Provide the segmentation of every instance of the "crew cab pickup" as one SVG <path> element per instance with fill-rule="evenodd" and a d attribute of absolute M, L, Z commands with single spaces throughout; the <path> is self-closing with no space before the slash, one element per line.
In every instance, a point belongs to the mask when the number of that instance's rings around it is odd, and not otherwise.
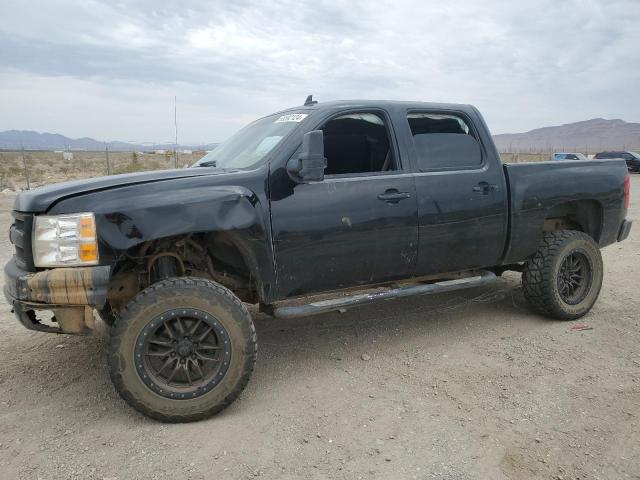
<path fill-rule="evenodd" d="M 256 360 L 257 340 L 247 302 L 276 317 L 299 317 L 339 310 L 382 299 L 435 293 L 487 284 L 508 269 L 522 273 L 523 294 L 536 312 L 557 319 L 574 319 L 588 313 L 598 296 L 604 276 L 600 248 L 628 237 L 629 178 L 625 161 L 587 161 L 502 164 L 482 116 L 474 106 L 412 102 L 348 101 L 318 103 L 308 98 L 304 105 L 272 114 L 251 123 L 189 168 L 111 176 L 46 186 L 21 193 L 16 199 L 10 235 L 16 253 L 5 269 L 5 294 L 20 322 L 27 328 L 44 332 L 87 333 L 94 328 L 94 309 L 110 327 L 108 363 L 114 385 L 123 398 L 142 413 L 164 421 L 189 421 L 208 417 L 230 404 L 247 384 Z M 41 310 L 52 310 L 54 318 L 44 321 Z"/>

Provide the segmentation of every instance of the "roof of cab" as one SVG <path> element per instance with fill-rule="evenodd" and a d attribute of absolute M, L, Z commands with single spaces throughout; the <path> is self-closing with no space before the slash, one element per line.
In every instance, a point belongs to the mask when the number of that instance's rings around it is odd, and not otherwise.
<path fill-rule="evenodd" d="M 446 110 L 471 111 L 475 109 L 472 105 L 466 104 L 445 103 L 410 101 L 384 100 L 334 100 L 336 101 L 319 102 L 308 105 L 304 105 L 288 108 L 277 113 L 306 110 L 316 111 L 345 109 L 356 108 L 374 108 L 391 109 L 396 108 L 415 109 Z"/>

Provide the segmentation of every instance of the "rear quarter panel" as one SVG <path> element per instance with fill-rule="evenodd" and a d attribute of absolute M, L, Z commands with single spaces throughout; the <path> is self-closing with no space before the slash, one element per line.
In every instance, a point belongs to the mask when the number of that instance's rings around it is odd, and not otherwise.
<path fill-rule="evenodd" d="M 627 171 L 626 162 L 615 160 L 594 160 L 592 161 L 549 162 L 514 164 L 505 164 L 504 168 L 508 186 L 510 199 L 509 238 L 504 257 L 503 264 L 519 262 L 533 255 L 542 236 L 544 222 L 554 207 L 567 202 L 579 200 L 589 200 L 597 203 L 603 209 L 598 242 L 601 247 L 615 242 L 620 225 L 626 214 L 624 203 L 624 181 Z"/>

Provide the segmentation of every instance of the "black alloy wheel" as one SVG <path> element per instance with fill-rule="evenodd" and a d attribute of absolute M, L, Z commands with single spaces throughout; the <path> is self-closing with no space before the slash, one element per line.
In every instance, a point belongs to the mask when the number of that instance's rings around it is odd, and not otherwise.
<path fill-rule="evenodd" d="M 204 394 L 216 386 L 222 379 L 227 371 L 231 355 L 231 347 L 228 333 L 216 318 L 202 310 L 177 308 L 167 311 L 157 316 L 140 332 L 135 346 L 136 369 L 143 382 L 156 393 L 165 397 L 176 399 L 194 398 Z"/>
<path fill-rule="evenodd" d="M 575 251 L 565 257 L 560 266 L 557 279 L 558 285 L 558 291 L 563 301 L 570 305 L 575 305 L 581 302 L 588 292 L 591 282 L 591 265 L 587 256 L 583 252 Z"/>

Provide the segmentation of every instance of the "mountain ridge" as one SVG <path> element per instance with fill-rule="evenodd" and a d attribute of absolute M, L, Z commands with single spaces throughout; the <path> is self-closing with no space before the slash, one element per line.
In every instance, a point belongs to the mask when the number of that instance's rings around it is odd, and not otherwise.
<path fill-rule="evenodd" d="M 40 132 L 29 130 L 5 130 L 0 133 L 0 150 L 18 150 L 22 148 L 29 150 L 48 150 L 103 151 L 108 147 L 110 151 L 140 151 L 173 150 L 176 144 L 171 143 L 139 143 L 116 141 L 100 141 L 89 137 L 71 138 L 58 133 Z M 216 142 L 198 145 L 190 145 L 178 144 L 178 150 L 210 150 L 216 147 Z"/>
<path fill-rule="evenodd" d="M 503 152 L 552 151 L 563 151 L 593 152 L 605 150 L 627 150 L 640 149 L 640 123 L 628 122 L 621 119 L 605 119 L 600 117 L 592 119 L 553 126 L 542 127 L 521 133 L 509 133 L 493 135 L 494 141 L 499 151 Z"/>
<path fill-rule="evenodd" d="M 606 119 L 600 117 L 591 119 L 559 125 L 542 127 L 521 133 L 507 133 L 492 135 L 498 149 L 502 152 L 519 152 L 538 151 L 542 152 L 561 151 L 576 151 L 593 153 L 604 150 L 640 150 L 640 123 L 628 122 L 621 119 Z M 140 151 L 173 150 L 176 146 L 171 143 L 137 143 L 117 141 L 104 142 L 89 137 L 71 138 L 58 133 L 40 132 L 29 130 L 7 130 L 0 132 L 0 150 L 18 150 L 23 147 L 28 150 L 84 150 L 103 151 L 107 147 L 112 151 Z M 199 145 L 178 145 L 178 150 L 210 150 L 216 147 L 216 142 Z"/>

